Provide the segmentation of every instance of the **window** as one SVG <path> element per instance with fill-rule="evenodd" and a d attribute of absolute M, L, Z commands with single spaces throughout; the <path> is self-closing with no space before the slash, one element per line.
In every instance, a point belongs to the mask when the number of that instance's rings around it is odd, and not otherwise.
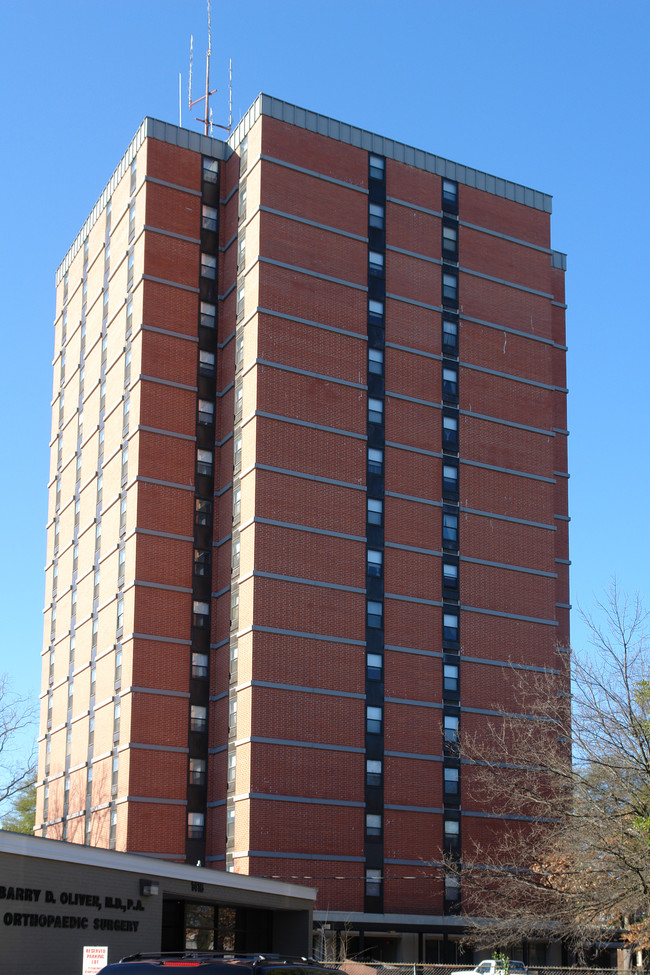
<path fill-rule="evenodd" d="M 443 318 L 442 325 L 442 344 L 444 352 L 456 355 L 458 351 L 458 325 L 455 320 Z"/>
<path fill-rule="evenodd" d="M 447 497 L 458 498 L 458 467 L 453 464 L 443 464 L 443 495 Z"/>
<path fill-rule="evenodd" d="M 209 617 L 210 607 L 208 602 L 193 600 L 193 625 L 200 628 L 207 628 L 209 625 Z"/>
<path fill-rule="evenodd" d="M 448 641 L 457 642 L 458 638 L 459 618 L 457 613 L 450 613 L 448 612 L 443 614 L 443 639 Z"/>
<path fill-rule="evenodd" d="M 458 184 L 455 182 L 447 179 L 443 179 L 442 184 L 442 196 L 443 208 L 445 208 L 445 203 L 448 206 L 457 207 L 458 201 Z"/>
<path fill-rule="evenodd" d="M 452 304 L 457 304 L 458 298 L 458 276 L 456 272 L 447 271 L 443 271 L 442 280 L 442 292 L 443 302 L 448 302 Z"/>
<path fill-rule="evenodd" d="M 385 220 L 385 207 L 379 204 L 371 203 L 369 205 L 369 227 L 380 230 L 384 228 Z"/>
<path fill-rule="evenodd" d="M 218 167 L 219 165 L 217 160 L 203 157 L 203 178 L 205 182 L 216 183 L 218 178 Z"/>
<path fill-rule="evenodd" d="M 122 597 L 119 597 L 117 603 L 117 630 L 121 631 L 123 627 L 124 617 L 124 601 Z"/>
<path fill-rule="evenodd" d="M 239 539 L 234 539 L 232 546 L 232 555 L 231 564 L 233 573 L 237 573 L 239 569 L 240 563 L 240 555 L 241 543 Z"/>
<path fill-rule="evenodd" d="M 128 238 L 129 242 L 132 241 L 135 235 L 135 201 L 132 201 L 129 208 L 129 215 Z"/>
<path fill-rule="evenodd" d="M 124 486 L 127 480 L 128 472 L 128 444 L 125 444 L 122 449 L 121 468 L 121 485 Z"/>
<path fill-rule="evenodd" d="M 454 450 L 458 448 L 458 417 L 443 413 L 442 424 L 442 438 L 443 448 Z"/>
<path fill-rule="evenodd" d="M 212 303 L 204 301 L 201 301 L 200 306 L 200 324 L 205 327 L 214 328 L 216 323 L 216 305 Z"/>
<path fill-rule="evenodd" d="M 459 666 L 456 664 L 451 664 L 445 663 L 443 666 L 443 687 L 445 691 L 455 694 L 457 694 L 459 689 Z"/>
<path fill-rule="evenodd" d="M 382 325 L 384 316 L 384 302 L 380 300 L 369 299 L 368 304 L 368 320 L 370 323 Z"/>
<path fill-rule="evenodd" d="M 213 503 L 209 500 L 200 498 L 195 498 L 195 525 L 200 526 L 210 526 L 212 522 Z"/>
<path fill-rule="evenodd" d="M 368 472 L 374 474 L 382 474 L 383 470 L 383 450 L 376 448 L 368 448 Z"/>
<path fill-rule="evenodd" d="M 444 882 L 445 890 L 445 900 L 453 902 L 458 902 L 460 899 L 460 879 L 458 876 L 447 874 Z"/>
<path fill-rule="evenodd" d="M 458 515 L 443 513 L 443 547 L 449 549 L 458 549 Z"/>
<path fill-rule="evenodd" d="M 383 606 L 381 602 L 369 600 L 367 604 L 367 618 L 368 626 L 372 628 L 381 628 L 383 615 Z"/>
<path fill-rule="evenodd" d="M 117 688 L 121 685 L 122 663 L 122 653 L 121 649 L 117 649 L 115 656 L 115 687 Z"/>
<path fill-rule="evenodd" d="M 237 488 L 234 492 L 233 497 L 233 521 L 238 521 L 240 517 L 241 513 L 241 489 Z"/>
<path fill-rule="evenodd" d="M 456 225 L 447 224 L 443 224 L 442 231 L 442 248 L 443 258 L 453 260 L 457 260 L 458 256 L 458 230 Z"/>
<path fill-rule="evenodd" d="M 459 717 L 456 715 L 445 715 L 443 723 L 443 737 L 445 745 L 452 746 L 456 746 L 458 743 L 459 729 Z"/>
<path fill-rule="evenodd" d="M 196 758 L 190 757 L 189 764 L 189 782 L 193 785 L 201 785 L 205 784 L 206 778 L 206 761 L 201 758 Z"/>
<path fill-rule="evenodd" d="M 382 569 L 383 554 L 380 550 L 368 549 L 367 554 L 367 572 L 369 576 L 376 577 L 381 577 Z"/>
<path fill-rule="evenodd" d="M 235 368 L 239 371 L 243 365 L 244 343 L 244 336 L 242 331 L 236 336 L 235 357 Z"/>
<path fill-rule="evenodd" d="M 383 668 L 383 659 L 381 654 L 375 653 L 367 653 L 367 673 L 368 679 L 375 680 L 381 680 Z"/>
<path fill-rule="evenodd" d="M 366 869 L 366 873 L 365 892 L 367 897 L 377 897 L 381 896 L 381 871 L 377 869 Z"/>
<path fill-rule="evenodd" d="M 369 250 L 369 274 L 377 276 L 382 276 L 384 272 L 384 255 L 380 252 Z"/>
<path fill-rule="evenodd" d="M 134 252 L 132 247 L 128 252 L 127 269 L 127 290 L 131 290 L 133 286 L 134 276 Z"/>
<path fill-rule="evenodd" d="M 101 545 L 101 532 L 102 530 L 100 522 L 96 525 L 95 536 L 95 553 L 99 552 Z"/>
<path fill-rule="evenodd" d="M 243 387 L 240 381 L 235 388 L 234 407 L 234 415 L 236 419 L 240 419 L 243 411 Z"/>
<path fill-rule="evenodd" d="M 198 576 L 205 576 L 209 574 L 210 564 L 210 550 L 194 549 L 194 574 Z"/>
<path fill-rule="evenodd" d="M 382 818 L 380 814 L 366 814 L 366 835 L 370 837 L 378 837 L 381 835 L 382 827 Z"/>
<path fill-rule="evenodd" d="M 207 230 L 214 231 L 217 229 L 217 221 L 218 213 L 217 208 L 206 205 L 202 205 L 202 228 Z"/>
<path fill-rule="evenodd" d="M 191 704 L 190 709 L 190 726 L 192 731 L 199 732 L 205 732 L 207 728 L 207 708 L 203 706 Z"/>
<path fill-rule="evenodd" d="M 377 349 L 369 348 L 368 353 L 368 372 L 377 375 L 383 375 L 384 365 L 384 351 Z"/>
<path fill-rule="evenodd" d="M 130 337 L 132 330 L 133 304 L 133 302 L 130 297 L 127 302 L 126 311 L 126 338 Z"/>
<path fill-rule="evenodd" d="M 235 811 L 236 810 L 232 809 L 227 810 L 226 829 L 226 835 L 231 838 L 234 836 L 235 826 Z"/>
<path fill-rule="evenodd" d="M 247 166 L 248 148 L 248 140 L 246 136 L 239 147 L 240 157 L 240 173 L 242 173 L 246 170 Z"/>
<path fill-rule="evenodd" d="M 242 439 L 241 434 L 234 438 L 233 451 L 233 466 L 235 470 L 239 470 L 241 466 L 242 452 Z"/>
<path fill-rule="evenodd" d="M 240 185 L 239 191 L 238 210 L 238 216 L 240 223 L 246 218 L 247 195 L 247 190 L 246 183 L 244 180 Z"/>
<path fill-rule="evenodd" d="M 233 589 L 231 593 L 231 604 L 230 617 L 231 625 L 237 624 L 239 617 L 239 594 L 238 589 Z"/>
<path fill-rule="evenodd" d="M 383 501 L 377 499 L 369 498 L 367 500 L 367 519 L 369 524 L 377 525 L 381 525 L 383 520 Z"/>
<path fill-rule="evenodd" d="M 200 653 L 193 652 L 191 658 L 191 675 L 193 678 L 202 679 L 207 678 L 208 674 L 208 655 Z"/>
<path fill-rule="evenodd" d="M 132 348 L 128 347 L 125 353 L 124 378 L 124 387 L 128 386 L 130 382 L 131 372 L 131 360 L 132 356 L 131 349 Z"/>
<path fill-rule="evenodd" d="M 372 423 L 381 423 L 383 419 L 383 400 L 373 397 L 368 397 L 368 420 Z"/>
<path fill-rule="evenodd" d="M 236 731 L 237 715 L 237 698 L 235 694 L 230 697 L 229 704 L 229 736 L 234 736 Z"/>
<path fill-rule="evenodd" d="M 188 812 L 187 817 L 187 833 L 188 839 L 202 839 L 204 834 L 204 814 L 197 812 Z"/>
<path fill-rule="evenodd" d="M 444 793 L 448 796 L 457 796 L 459 793 L 459 769 L 451 767 L 444 767 Z"/>
<path fill-rule="evenodd" d="M 244 232 L 239 236 L 237 248 L 237 270 L 238 272 L 244 269 L 245 265 L 246 251 L 246 238 Z"/>
<path fill-rule="evenodd" d="M 120 534 L 122 534 L 126 531 L 127 511 L 127 498 L 123 497 L 120 503 L 120 519 L 119 526 Z"/>
<path fill-rule="evenodd" d="M 205 350 L 199 350 L 199 374 L 205 376 L 215 376 L 215 353 Z"/>
<path fill-rule="evenodd" d="M 454 590 L 458 589 L 458 565 L 452 561 L 443 560 L 443 585 L 445 588 Z"/>
<path fill-rule="evenodd" d="M 92 622 L 91 637 L 91 645 L 93 648 L 97 646 L 98 626 L 98 621 L 95 617 Z"/>
<path fill-rule="evenodd" d="M 217 273 L 217 258 L 215 255 L 211 255 L 201 251 L 201 267 L 200 274 L 205 278 L 215 280 Z"/>
<path fill-rule="evenodd" d="M 109 827 L 109 849 L 116 849 L 117 816 L 117 811 L 113 809 L 110 814 Z"/>
<path fill-rule="evenodd" d="M 385 171 L 385 162 L 384 158 L 370 153 L 369 160 L 369 172 L 370 178 L 377 179 L 383 179 Z"/>
<path fill-rule="evenodd" d="M 244 317 L 245 305 L 245 282 L 242 281 L 238 284 L 236 296 L 236 321 L 240 321 Z"/>
<path fill-rule="evenodd" d="M 375 759 L 366 759 L 366 784 L 369 786 L 380 786 L 382 777 L 382 761 Z"/>
<path fill-rule="evenodd" d="M 136 186 L 137 168 L 136 170 L 137 159 L 135 157 L 132 161 L 130 169 L 130 192 L 131 196 L 135 192 Z"/>
<path fill-rule="evenodd" d="M 368 733 L 375 734 L 380 734 L 382 730 L 382 707 L 368 706 L 366 709 L 366 729 Z"/>
<path fill-rule="evenodd" d="M 204 475 L 210 476 L 213 472 L 213 451 L 197 448 L 197 474 Z"/>
<path fill-rule="evenodd" d="M 443 368 L 443 397 L 457 399 L 458 393 L 458 371 L 456 367 L 449 366 Z"/>
<path fill-rule="evenodd" d="M 210 426 L 214 424 L 215 405 L 211 401 L 203 399 L 198 399 L 198 421 L 199 425 L 206 425 Z"/>
<path fill-rule="evenodd" d="M 114 724 L 113 731 L 115 737 L 115 735 L 119 736 L 120 725 L 121 705 L 118 701 L 114 706 Z"/>
<path fill-rule="evenodd" d="M 124 583 L 125 573 L 125 549 L 123 548 L 119 550 L 118 561 L 118 585 L 122 585 Z"/>

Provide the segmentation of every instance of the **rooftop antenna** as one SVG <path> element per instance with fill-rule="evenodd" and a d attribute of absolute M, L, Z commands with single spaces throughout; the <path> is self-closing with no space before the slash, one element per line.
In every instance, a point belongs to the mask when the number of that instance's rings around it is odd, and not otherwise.
<path fill-rule="evenodd" d="M 210 60 L 211 56 L 211 0 L 207 0 L 208 36 L 208 46 L 206 54 L 205 94 L 192 101 L 193 40 L 193 35 L 191 35 L 190 46 L 188 100 L 190 110 L 200 102 L 205 101 L 205 117 L 195 119 L 204 124 L 204 134 L 211 136 L 214 125 L 230 134 L 232 126 L 232 58 L 229 64 L 229 117 L 227 126 L 214 123 L 212 109 L 210 105 L 210 96 L 216 93 L 217 89 L 210 90 L 209 85 Z M 179 103 L 179 120 L 180 118 L 180 101 Z"/>
<path fill-rule="evenodd" d="M 211 134 L 212 125 L 209 101 L 211 95 L 216 93 L 217 89 L 210 90 L 209 85 L 210 58 L 211 56 L 211 0 L 207 0 L 208 34 L 208 46 L 206 54 L 205 94 L 193 101 L 192 98 L 192 71 L 193 49 L 193 35 L 191 35 L 190 54 L 189 83 L 189 106 L 190 110 L 201 101 L 205 101 L 205 117 L 196 120 L 204 123 L 204 133 L 206 136 Z"/>

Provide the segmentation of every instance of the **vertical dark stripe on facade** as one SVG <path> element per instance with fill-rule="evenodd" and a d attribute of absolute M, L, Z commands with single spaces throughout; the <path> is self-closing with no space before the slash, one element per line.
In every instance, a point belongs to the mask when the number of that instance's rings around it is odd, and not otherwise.
<path fill-rule="evenodd" d="M 443 839 L 445 855 L 459 862 L 461 849 L 460 822 L 461 774 L 458 743 L 460 731 L 460 676 L 459 672 L 460 626 L 459 531 L 460 527 L 459 502 L 459 269 L 458 183 L 443 178 L 442 195 L 441 249 L 442 255 L 441 318 L 442 374 L 442 481 L 441 490 L 443 509 L 442 548 L 442 591 L 443 613 L 442 625 L 443 751 Z M 447 870 L 444 884 L 444 913 L 456 914 L 460 907 L 460 885 L 455 870 Z"/>
<path fill-rule="evenodd" d="M 210 641 L 211 628 L 212 554 L 215 452 L 217 330 L 216 325 L 216 308 L 218 297 L 218 238 L 219 162 L 204 156 L 202 162 L 202 206 L 200 235 L 201 243 L 199 277 L 198 342 L 196 423 L 196 456 L 190 676 L 190 704 L 188 747 L 186 861 L 190 863 L 205 862 L 206 848 Z"/>
<path fill-rule="evenodd" d="M 366 709 L 365 754 L 366 758 L 365 783 L 365 886 L 364 909 L 370 913 L 383 913 L 384 881 L 384 690 L 384 502 L 385 480 L 385 389 L 384 354 L 385 341 L 386 179 L 384 158 L 371 153 L 369 157 L 368 244 L 367 386 L 368 390 L 367 439 L 366 596 Z"/>

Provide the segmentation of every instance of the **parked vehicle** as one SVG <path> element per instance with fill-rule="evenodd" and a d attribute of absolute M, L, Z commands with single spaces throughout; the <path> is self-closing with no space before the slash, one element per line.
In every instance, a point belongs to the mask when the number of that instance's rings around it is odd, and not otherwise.
<path fill-rule="evenodd" d="M 451 975 L 505 975 L 505 970 L 502 960 L 489 959 L 481 962 L 473 969 L 459 970 L 451 973 Z M 509 960 L 507 964 L 510 975 L 527 975 L 527 969 L 523 962 L 515 960 Z"/>
<path fill-rule="evenodd" d="M 271 954 L 242 954 L 219 952 L 186 951 L 182 952 L 148 953 L 138 953 L 124 957 L 119 962 L 108 964 L 98 975 L 152 975 L 164 967 L 172 967 L 179 972 L 192 970 L 195 975 L 329 975 L 340 975 L 340 972 L 328 968 L 312 959 Z"/>

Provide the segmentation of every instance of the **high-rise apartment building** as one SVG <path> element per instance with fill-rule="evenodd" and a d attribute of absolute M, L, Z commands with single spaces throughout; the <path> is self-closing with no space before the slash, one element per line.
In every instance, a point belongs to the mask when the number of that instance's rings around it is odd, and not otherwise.
<path fill-rule="evenodd" d="M 451 958 L 447 937 L 458 929 L 462 890 L 438 869 L 444 852 L 461 856 L 463 844 L 507 827 L 499 811 L 469 799 L 457 746 L 459 731 L 480 731 L 490 716 L 513 705 L 513 675 L 556 669 L 569 630 L 564 256 L 551 248 L 549 196 L 261 95 L 226 143 L 146 118 L 57 272 L 53 412 L 37 833 L 46 836 L 318 886 L 318 919 L 333 931 L 344 926 L 361 948 L 398 931 L 404 958 L 408 939 L 420 934 L 419 954 Z"/>

